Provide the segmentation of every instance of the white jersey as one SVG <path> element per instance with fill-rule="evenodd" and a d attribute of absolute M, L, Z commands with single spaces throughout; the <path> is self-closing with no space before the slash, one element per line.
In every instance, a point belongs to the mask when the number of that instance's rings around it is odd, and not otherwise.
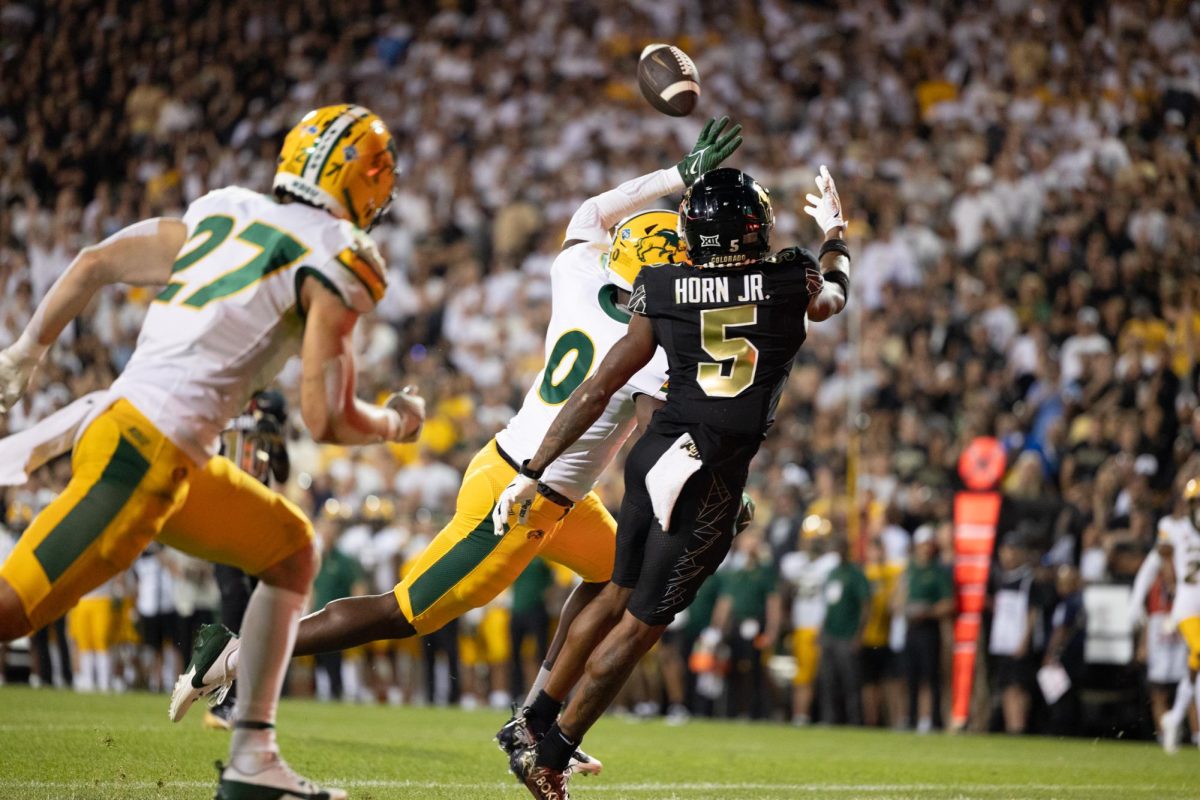
<path fill-rule="evenodd" d="M 557 256 L 551 268 L 552 314 L 545 340 L 545 365 L 527 394 L 521 408 L 495 440 L 505 453 L 519 463 L 531 457 L 571 393 L 592 373 L 613 346 L 625 334 L 630 316 L 616 304 L 616 287 L 610 283 L 603 266 L 608 247 L 596 240 L 572 245 Z M 649 363 L 612 397 L 600 418 L 544 471 L 542 482 L 576 502 L 589 492 L 636 425 L 634 396 L 642 393 L 664 401 L 668 362 L 660 347 Z"/>
<path fill-rule="evenodd" d="M 836 553 L 827 553 L 815 559 L 808 552 L 798 551 L 784 555 L 780 563 L 781 575 L 794 586 L 794 597 L 792 607 L 792 624 L 795 629 L 820 629 L 824 620 L 826 609 L 824 587 L 828 576 L 840 563 L 840 556 Z"/>
<path fill-rule="evenodd" d="M 1176 622 L 1200 615 L 1200 533 L 1187 517 L 1169 517 L 1160 520 L 1158 528 L 1158 545 L 1171 545 L 1173 565 L 1176 578 L 1175 596 L 1172 608 L 1172 617 Z"/>
<path fill-rule="evenodd" d="M 367 265 L 353 256 L 354 226 L 321 210 L 298 203 L 279 203 L 272 197 L 236 187 L 213 191 L 192 203 L 183 218 L 190 236 L 174 265 L 170 283 L 149 308 L 133 357 L 113 386 L 113 397 L 124 397 L 200 465 L 218 450 L 218 436 L 231 418 L 242 412 L 254 391 L 267 387 L 288 358 L 298 354 L 303 330 L 298 294 L 304 277 L 312 275 L 340 295 L 349 307 L 362 314 L 372 310 L 381 287 Z"/>

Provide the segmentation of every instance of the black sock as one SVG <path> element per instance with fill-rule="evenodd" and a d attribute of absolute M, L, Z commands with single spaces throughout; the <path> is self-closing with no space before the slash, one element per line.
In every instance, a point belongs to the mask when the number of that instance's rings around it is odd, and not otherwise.
<path fill-rule="evenodd" d="M 562 708 L 563 703 L 552 698 L 542 689 L 532 704 L 525 709 L 526 720 L 530 730 L 539 738 L 545 735 L 548 730 L 554 725 Z"/>
<path fill-rule="evenodd" d="M 569 739 L 555 723 L 547 732 L 538 745 L 537 766 L 549 768 L 561 772 L 567 769 L 572 755 L 578 747 L 579 742 Z"/>

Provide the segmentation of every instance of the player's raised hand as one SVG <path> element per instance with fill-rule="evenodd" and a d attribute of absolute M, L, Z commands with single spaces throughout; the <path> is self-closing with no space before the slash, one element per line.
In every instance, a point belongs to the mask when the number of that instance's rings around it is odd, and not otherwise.
<path fill-rule="evenodd" d="M 835 184 L 826 166 L 822 164 L 819 174 L 815 180 L 820 196 L 810 194 L 806 195 L 807 204 L 803 210 L 814 218 L 825 234 L 838 227 L 845 227 L 846 223 L 837 189 Z"/>
<path fill-rule="evenodd" d="M 692 150 L 677 166 L 685 185 L 689 186 L 703 174 L 719 165 L 741 146 L 743 139 L 740 134 L 742 129 L 741 124 L 736 124 L 726 132 L 725 128 L 730 122 L 729 116 L 711 119 L 706 123 Z"/>
<path fill-rule="evenodd" d="M 538 481 L 525 475 L 517 474 L 501 494 L 493 512 L 494 535 L 501 536 L 507 532 L 510 514 L 515 509 L 518 515 L 517 524 L 525 524 L 529 511 L 536 496 Z"/>
<path fill-rule="evenodd" d="M 426 415 L 425 400 L 416 393 L 416 387 L 411 385 L 405 387 L 401 392 L 392 394 L 385 403 L 385 407 L 394 410 L 400 415 L 401 425 L 393 441 L 404 443 L 408 443 L 416 441 L 421 432 Z"/>
<path fill-rule="evenodd" d="M 6 414 L 22 397 L 41 359 L 41 354 L 45 352 L 45 348 L 28 346 L 23 336 L 18 342 L 0 352 L 0 414 Z"/>

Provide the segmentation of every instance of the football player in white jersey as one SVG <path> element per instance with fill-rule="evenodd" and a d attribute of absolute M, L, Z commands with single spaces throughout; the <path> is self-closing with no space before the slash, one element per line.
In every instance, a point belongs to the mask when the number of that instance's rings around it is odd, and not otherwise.
<path fill-rule="evenodd" d="M 592 490 L 600 475 L 636 426 L 635 411 L 646 419 L 665 395 L 666 359 L 661 352 L 612 399 L 600 419 L 539 480 L 539 492 L 525 523 L 496 530 L 492 513 L 501 491 L 514 478 L 568 397 L 594 370 L 614 343 L 624 335 L 631 315 L 623 308 L 641 267 L 682 259 L 675 211 L 649 210 L 626 217 L 660 196 L 681 193 L 690 182 L 729 156 L 741 144 L 740 125 L 727 130 L 728 119 L 709 121 L 691 153 L 678 165 L 638 177 L 586 201 L 571 217 L 562 250 L 551 267 L 552 315 L 545 341 L 545 365 L 510 424 L 478 452 L 466 469 L 453 518 L 416 560 L 392 593 L 337 600 L 302 620 L 293 652 L 297 656 L 344 649 L 374 641 L 430 634 L 472 608 L 482 607 L 510 585 L 536 555 L 574 570 L 584 581 L 568 601 L 546 662 L 551 664 L 573 616 L 610 579 L 615 549 L 615 521 Z M 211 682 L 193 687 L 194 692 L 214 692 L 216 683 L 235 680 L 236 658 L 221 676 L 210 672 Z M 575 769 L 595 773 L 600 765 L 579 753 Z M 233 649 L 238 640 L 222 628 L 221 634 Z"/>
<path fill-rule="evenodd" d="M 1146 595 L 1162 567 L 1163 560 L 1170 560 L 1175 578 L 1175 591 L 1171 617 L 1189 650 L 1189 675 L 1179 683 L 1174 704 L 1161 718 L 1163 749 L 1172 754 L 1177 751 L 1181 728 L 1188 704 L 1194 699 L 1200 712 L 1200 478 L 1193 478 L 1186 482 L 1183 493 L 1186 510 L 1182 517 L 1167 517 L 1159 522 L 1157 548 L 1148 554 L 1136 577 L 1130 605 L 1131 615 L 1136 621 L 1141 619 Z"/>
<path fill-rule="evenodd" d="M 385 291 L 383 264 L 367 233 L 390 203 L 395 181 L 395 147 L 384 122 L 363 106 L 341 105 L 310 111 L 287 136 L 281 153 L 272 197 L 233 187 L 214 191 L 192 203 L 182 219 L 152 219 L 137 224 L 80 254 L 43 300 L 19 341 L 0 354 L 0 411 L 16 402 L 47 349 L 102 285 L 117 283 L 164 287 L 147 313 L 134 356 L 105 396 L 81 401 L 6 443 L 39 453 L 53 439 L 73 448 L 71 481 L 63 493 L 36 517 L 0 570 L 0 642 L 19 637 L 56 619 L 88 591 L 127 568 L 154 538 L 201 558 L 237 566 L 260 580 L 244 616 L 245 643 L 230 758 L 220 775 L 217 798 L 302 798 L 312 800 L 346 797 L 340 790 L 323 789 L 294 773 L 280 757 L 274 734 L 276 707 L 296 627 L 319 561 L 310 524 L 299 509 L 217 453 L 219 433 L 292 354 L 301 353 L 303 419 L 317 440 L 353 444 L 412 440 L 425 419 L 422 400 L 400 394 L 381 408 L 355 399 L 355 371 L 350 337 L 359 315 L 371 311 Z M 222 643 L 200 641 L 200 649 L 213 662 L 226 658 Z"/>

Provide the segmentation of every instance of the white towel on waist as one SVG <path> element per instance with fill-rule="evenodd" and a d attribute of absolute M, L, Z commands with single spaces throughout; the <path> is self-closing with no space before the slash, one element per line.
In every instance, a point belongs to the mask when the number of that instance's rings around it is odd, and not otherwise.
<path fill-rule="evenodd" d="M 71 450 L 81 427 L 95 412 L 112 403 L 108 390 L 88 394 L 47 417 L 29 428 L 0 440 L 0 486 L 16 486 L 26 483 L 30 474 L 47 462 Z"/>
<path fill-rule="evenodd" d="M 685 433 L 674 442 L 646 474 L 646 486 L 650 497 L 652 508 L 664 531 L 668 531 L 674 506 L 684 486 L 690 477 L 703 466 L 699 451 L 690 434 Z"/>

